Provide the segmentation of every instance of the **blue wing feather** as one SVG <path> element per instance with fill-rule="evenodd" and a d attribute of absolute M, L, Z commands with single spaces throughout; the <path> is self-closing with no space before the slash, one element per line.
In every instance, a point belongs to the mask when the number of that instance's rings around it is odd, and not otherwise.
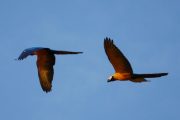
<path fill-rule="evenodd" d="M 22 60 L 28 56 L 33 54 L 35 52 L 39 50 L 44 49 L 43 47 L 31 47 L 33 48 L 28 48 L 23 51 L 18 58 L 18 60 Z"/>

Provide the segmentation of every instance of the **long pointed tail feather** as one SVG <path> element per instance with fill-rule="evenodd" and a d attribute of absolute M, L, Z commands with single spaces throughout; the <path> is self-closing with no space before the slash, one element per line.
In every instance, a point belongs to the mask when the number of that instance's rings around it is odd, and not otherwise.
<path fill-rule="evenodd" d="M 78 52 L 66 51 L 60 51 L 52 50 L 54 54 L 59 54 L 63 55 L 68 54 L 80 54 L 84 52 Z"/>
<path fill-rule="evenodd" d="M 133 77 L 136 78 L 154 78 L 168 75 L 168 73 L 153 73 L 151 74 L 134 74 Z"/>

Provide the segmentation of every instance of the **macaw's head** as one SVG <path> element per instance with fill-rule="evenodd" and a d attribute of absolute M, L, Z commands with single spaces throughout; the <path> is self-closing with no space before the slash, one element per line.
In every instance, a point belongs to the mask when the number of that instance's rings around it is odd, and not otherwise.
<path fill-rule="evenodd" d="M 111 82 L 117 80 L 112 76 L 109 77 L 107 82 Z"/>

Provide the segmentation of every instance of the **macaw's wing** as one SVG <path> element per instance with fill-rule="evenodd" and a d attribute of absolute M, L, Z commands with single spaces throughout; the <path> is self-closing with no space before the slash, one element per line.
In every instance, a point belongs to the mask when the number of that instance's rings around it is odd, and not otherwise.
<path fill-rule="evenodd" d="M 54 74 L 53 66 L 51 65 L 48 65 L 44 66 L 39 66 L 38 69 L 38 73 L 41 86 L 43 90 L 43 91 L 48 92 L 50 92 L 52 87 L 53 74 Z"/>
<path fill-rule="evenodd" d="M 40 47 L 33 47 L 31 48 L 25 49 L 20 55 L 18 58 L 18 60 L 22 60 L 28 56 L 30 55 L 34 55 L 34 51 L 35 52 L 37 51 L 45 48 Z"/>
<path fill-rule="evenodd" d="M 38 56 L 37 64 L 39 79 L 41 86 L 43 90 L 43 91 L 48 92 L 50 92 L 52 87 L 52 83 L 54 72 L 53 66 L 55 63 L 55 58 L 53 54 L 52 55 L 48 55 Z"/>
<path fill-rule="evenodd" d="M 119 49 L 114 45 L 113 40 L 112 40 L 109 38 L 105 38 L 104 41 L 104 48 L 109 60 L 113 66 L 116 72 L 123 73 L 133 73 L 132 67 L 131 66 L 128 60 L 127 59 Z"/>

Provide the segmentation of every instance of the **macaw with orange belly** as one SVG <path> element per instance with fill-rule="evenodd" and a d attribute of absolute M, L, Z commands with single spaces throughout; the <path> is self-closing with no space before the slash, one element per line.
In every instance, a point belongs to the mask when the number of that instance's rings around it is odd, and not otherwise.
<path fill-rule="evenodd" d="M 108 78 L 108 82 L 117 81 L 124 81 L 129 80 L 133 82 L 145 82 L 148 81 L 144 78 L 154 78 L 164 76 L 169 74 L 167 73 L 154 73 L 140 74 L 136 74 L 134 73 L 130 63 L 128 60 L 118 47 L 117 48 L 113 41 L 113 40 L 109 38 L 105 38 L 104 41 L 104 46 L 105 52 L 110 62 L 114 68 L 115 69 L 115 73 L 111 76 Z"/>
<path fill-rule="evenodd" d="M 36 61 L 37 66 L 39 79 L 41 86 L 43 90 L 43 91 L 48 92 L 50 92 L 52 87 L 52 83 L 54 72 L 53 66 L 55 65 L 55 54 L 59 55 L 74 54 L 79 54 L 83 52 L 74 52 L 68 51 L 52 50 L 48 48 L 38 47 L 33 47 L 31 48 L 25 49 L 20 55 L 18 58 L 18 60 L 22 60 L 28 56 L 31 55 L 37 55 L 37 63 Z"/>

